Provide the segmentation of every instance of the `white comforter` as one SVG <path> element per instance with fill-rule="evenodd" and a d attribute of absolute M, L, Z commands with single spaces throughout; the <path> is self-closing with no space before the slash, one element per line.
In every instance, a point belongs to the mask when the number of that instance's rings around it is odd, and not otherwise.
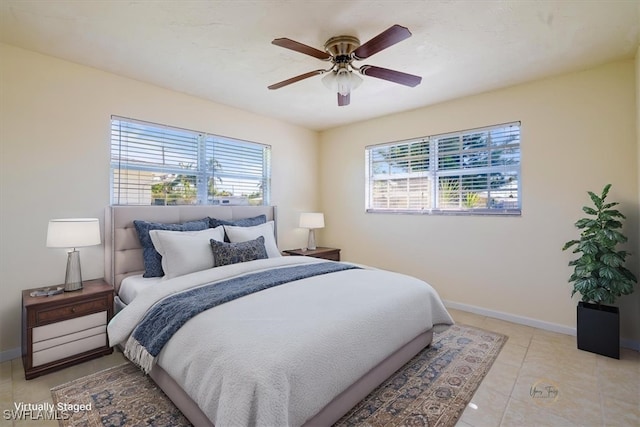
<path fill-rule="evenodd" d="M 292 282 L 246 296 L 211 309 L 191 319 L 175 334 L 158 356 L 157 362 L 192 398 L 217 427 L 249 425 L 270 426 L 301 425 L 356 380 L 400 347 L 435 325 L 447 325 L 453 322 L 434 289 L 423 281 L 405 275 L 375 269 L 343 271 Z M 165 281 L 142 294 L 114 317 L 108 326 L 110 345 L 123 344 L 149 308 L 165 296 L 199 285 L 263 269 L 324 261 L 313 258 L 289 256 L 255 261 L 210 269 Z"/>

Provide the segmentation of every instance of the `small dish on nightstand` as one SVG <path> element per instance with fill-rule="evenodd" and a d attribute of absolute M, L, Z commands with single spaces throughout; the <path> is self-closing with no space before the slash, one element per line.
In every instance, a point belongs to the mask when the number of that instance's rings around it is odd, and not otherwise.
<path fill-rule="evenodd" d="M 29 295 L 32 297 L 46 297 L 55 295 L 60 294 L 64 292 L 64 286 L 59 286 L 54 288 L 48 287 L 45 288 L 32 291 Z"/>

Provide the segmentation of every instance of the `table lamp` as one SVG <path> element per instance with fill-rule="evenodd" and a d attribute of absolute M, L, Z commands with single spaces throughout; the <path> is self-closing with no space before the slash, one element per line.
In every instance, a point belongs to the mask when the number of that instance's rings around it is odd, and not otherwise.
<path fill-rule="evenodd" d="M 101 243 L 99 224 L 98 218 L 69 218 L 67 219 L 53 219 L 49 221 L 47 236 L 47 247 L 58 248 L 71 248 L 68 254 L 64 291 L 67 292 L 83 289 L 79 251 L 75 248 L 97 245 Z"/>
<path fill-rule="evenodd" d="M 300 215 L 299 228 L 307 228 L 309 229 L 307 249 L 312 250 L 316 250 L 315 235 L 315 229 L 320 228 L 324 228 L 325 224 L 324 221 L 324 217 L 323 213 L 301 213 Z"/>

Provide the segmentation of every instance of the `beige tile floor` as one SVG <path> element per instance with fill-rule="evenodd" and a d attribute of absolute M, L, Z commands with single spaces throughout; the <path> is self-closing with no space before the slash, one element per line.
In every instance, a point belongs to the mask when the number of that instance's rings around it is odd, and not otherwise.
<path fill-rule="evenodd" d="M 578 350 L 573 337 L 455 310 L 449 310 L 456 321 L 505 334 L 510 338 L 477 391 L 458 424 L 459 427 L 510 426 L 518 427 L 533 426 L 640 426 L 640 353 L 622 349 L 620 361 Z M 125 360 L 120 352 L 25 382 L 21 358 L 0 363 L 0 411 L 13 408 L 13 402 L 52 402 L 49 388 L 121 363 Z M 7 421 L 0 415 L 0 426 L 58 426 L 56 421 Z M 539 390 L 536 399 L 531 396 L 532 388 Z M 557 390 L 555 396 L 545 390 Z"/>
<path fill-rule="evenodd" d="M 458 322 L 506 334 L 509 338 L 494 364 L 476 392 L 457 427 L 512 426 L 640 426 L 640 353 L 621 348 L 621 359 L 617 360 L 576 349 L 575 337 L 450 309 L 453 318 Z M 557 395 L 546 392 L 547 385 L 557 391 Z M 536 398 L 532 397 L 532 388 L 540 391 Z"/>

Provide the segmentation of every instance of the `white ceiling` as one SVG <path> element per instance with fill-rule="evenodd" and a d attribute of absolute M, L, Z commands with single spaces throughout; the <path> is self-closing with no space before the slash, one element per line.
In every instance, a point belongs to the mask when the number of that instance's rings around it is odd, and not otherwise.
<path fill-rule="evenodd" d="M 633 57 L 639 44 L 640 2 L 636 0 L 484 1 L 389 0 L 385 1 L 296 0 L 190 1 L 117 1 L 1 0 L 0 5 L 0 41 L 199 97 L 318 130 L 402 111 L 561 73 L 584 69 L 613 60 Z M 338 35 L 353 35 L 363 43 L 394 24 L 408 27 L 413 36 L 359 63 L 379 66 L 422 76 L 422 83 L 414 89 L 370 77 L 351 95 L 351 105 L 338 108 L 335 94 L 326 89 L 319 75 L 274 91 L 266 86 L 306 72 L 326 67 L 327 63 L 306 55 L 272 45 L 271 39 L 286 37 L 322 50 L 326 39 Z"/>

